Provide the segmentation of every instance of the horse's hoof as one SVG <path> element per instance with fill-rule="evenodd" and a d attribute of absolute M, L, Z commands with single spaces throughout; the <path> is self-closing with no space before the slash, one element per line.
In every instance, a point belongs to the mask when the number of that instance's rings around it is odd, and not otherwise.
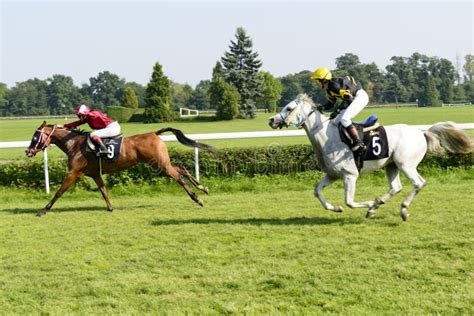
<path fill-rule="evenodd" d="M 206 195 L 209 195 L 209 191 L 208 187 L 204 186 L 202 190 L 205 194 L 206 192 Z"/>
<path fill-rule="evenodd" d="M 46 212 L 42 211 L 40 211 L 36 213 L 36 216 L 40 217 L 46 214 Z"/>
<path fill-rule="evenodd" d="M 333 207 L 332 211 L 337 213 L 341 213 L 343 212 L 343 208 L 342 207 L 338 205 L 334 205 L 334 209 Z"/>
<path fill-rule="evenodd" d="M 375 209 L 381 206 L 381 205 L 385 204 L 385 202 L 379 198 L 377 198 L 379 197 L 375 198 L 374 203 L 374 207 Z"/>
<path fill-rule="evenodd" d="M 410 215 L 407 210 L 408 209 L 404 208 L 400 211 L 401 218 L 402 216 L 403 221 L 407 221 Z"/>
<path fill-rule="evenodd" d="M 204 204 L 203 200 L 199 198 L 197 201 L 197 202 L 202 208 L 204 205 Z"/>
<path fill-rule="evenodd" d="M 367 219 L 375 218 L 376 214 L 375 209 L 371 209 L 367 211 L 366 216 Z"/>
<path fill-rule="evenodd" d="M 111 208 L 109 209 L 108 207 L 107 211 L 109 212 L 113 212 L 113 208 Z"/>

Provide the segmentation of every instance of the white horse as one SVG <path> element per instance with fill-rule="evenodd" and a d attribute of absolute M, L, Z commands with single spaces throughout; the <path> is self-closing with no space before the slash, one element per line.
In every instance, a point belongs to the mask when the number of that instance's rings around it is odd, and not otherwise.
<path fill-rule="evenodd" d="M 399 174 L 400 169 L 413 184 L 414 188 L 401 204 L 400 215 L 405 222 L 409 217 L 408 208 L 416 195 L 425 186 L 425 181 L 416 170 L 426 153 L 438 155 L 446 151 L 454 153 L 471 153 L 474 149 L 474 141 L 451 122 L 437 123 L 424 132 L 414 127 L 403 124 L 385 126 L 389 149 L 388 157 L 384 159 L 365 161 L 360 173 L 366 173 L 374 171 L 380 168 L 385 168 L 389 184 L 389 191 L 380 197 L 370 201 L 358 202 L 354 201 L 357 180 L 359 173 L 352 152 L 348 146 L 341 141 L 337 124 L 338 118 L 331 120 L 317 110 L 312 100 L 306 94 L 302 94 L 288 104 L 276 115 L 269 119 L 269 126 L 274 129 L 291 126 L 304 128 L 313 147 L 316 161 L 321 170 L 326 173 L 325 177 L 315 186 L 314 193 L 325 209 L 340 213 L 344 209 L 338 205 L 333 205 L 326 201 L 322 194 L 322 189 L 338 179 L 342 179 L 344 183 L 346 205 L 352 208 L 368 208 L 367 218 L 373 217 L 377 208 L 402 190 Z"/>

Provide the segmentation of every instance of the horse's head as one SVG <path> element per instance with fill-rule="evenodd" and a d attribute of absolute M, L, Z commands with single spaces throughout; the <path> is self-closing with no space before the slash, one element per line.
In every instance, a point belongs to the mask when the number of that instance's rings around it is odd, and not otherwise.
<path fill-rule="evenodd" d="M 57 126 L 46 125 L 46 121 L 44 121 L 35 131 L 32 137 L 31 143 L 30 144 L 26 151 L 26 155 L 29 157 L 35 156 L 37 152 L 42 151 L 50 145 L 51 141 L 51 136 Z"/>
<path fill-rule="evenodd" d="M 279 128 L 291 126 L 300 127 L 305 123 L 311 111 L 314 111 L 314 104 L 312 100 L 305 94 L 299 94 L 297 98 L 286 105 L 281 111 L 281 112 L 272 117 L 269 118 L 269 126 L 274 129 Z"/>

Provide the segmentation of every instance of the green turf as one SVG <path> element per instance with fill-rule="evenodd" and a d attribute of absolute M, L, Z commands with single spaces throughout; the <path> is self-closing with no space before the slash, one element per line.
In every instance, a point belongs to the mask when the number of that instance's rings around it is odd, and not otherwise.
<path fill-rule="evenodd" d="M 410 221 L 402 222 L 398 214 L 399 205 L 409 189 L 406 182 L 404 191 L 379 209 L 377 219 L 364 219 L 364 210 L 348 210 L 340 215 L 324 211 L 313 197 L 313 184 L 321 177 L 317 174 L 231 179 L 204 179 L 211 189 L 211 196 L 202 196 L 206 203 L 204 208 L 197 207 L 177 185 L 118 187 L 111 190 L 111 198 L 116 210 L 108 214 L 99 193 L 76 189 L 67 193 L 46 217 L 38 218 L 33 214 L 49 200 L 42 192 L 0 188 L 0 305 L 3 314 L 224 314 L 310 314 L 333 313 L 350 315 L 423 314 L 469 315 L 474 313 L 474 283 L 472 269 L 474 262 L 474 241 L 472 231 L 474 223 L 474 175 L 472 170 L 424 172 L 428 184 L 412 203 Z M 386 191 L 386 183 L 381 172 L 359 180 L 358 200 L 371 198 Z M 343 203 L 341 182 L 325 189 L 327 199 L 334 203 Z"/>
<path fill-rule="evenodd" d="M 430 124 L 441 121 L 454 121 L 458 123 L 470 123 L 474 121 L 474 106 L 460 106 L 458 107 L 430 108 L 373 108 L 365 109 L 356 118 L 356 120 L 362 120 L 373 113 L 378 113 L 380 123 L 385 125 L 403 123 L 415 125 L 424 124 Z M 268 118 L 272 114 L 264 113 L 257 113 L 256 119 L 250 120 L 214 121 L 205 121 L 185 120 L 174 122 L 154 124 L 132 123 L 122 123 L 122 131 L 125 136 L 154 131 L 167 126 L 172 126 L 188 134 L 205 133 L 239 132 L 244 131 L 267 131 L 271 129 L 268 126 Z M 19 141 L 30 140 L 35 128 L 40 125 L 43 119 L 28 119 L 26 120 L 4 120 L 0 121 L 1 126 L 0 133 L 0 141 Z M 50 119 L 47 123 L 63 123 L 68 122 L 63 119 Z M 69 117 L 68 121 L 73 120 Z"/>
<path fill-rule="evenodd" d="M 379 122 L 384 125 L 403 123 L 415 125 L 421 125 L 430 124 L 442 121 L 453 121 L 459 123 L 474 123 L 474 106 L 459 106 L 457 107 L 429 108 L 371 108 L 363 110 L 355 119 L 362 120 L 374 113 L 379 114 Z M 181 120 L 183 121 L 156 124 L 126 123 L 121 124 L 123 133 L 126 136 L 153 131 L 168 126 L 180 129 L 187 134 L 232 132 L 255 131 L 269 131 L 268 122 L 269 113 L 257 113 L 257 118 L 253 120 L 211 121 Z M 43 119 L 31 119 L 27 120 L 0 120 L 0 141 L 29 141 L 34 131 L 41 123 Z M 260 146 L 298 144 L 308 144 L 307 136 L 289 137 L 244 139 L 213 140 L 205 142 L 220 148 L 229 147 Z M 20 159 L 24 157 L 24 148 L 0 150 L 0 160 Z M 64 157 L 63 153 L 54 148 L 49 154 L 53 157 Z M 48 123 L 64 123 L 65 119 L 53 119 Z M 181 144 L 170 142 L 168 146 L 176 146 L 183 148 Z"/>

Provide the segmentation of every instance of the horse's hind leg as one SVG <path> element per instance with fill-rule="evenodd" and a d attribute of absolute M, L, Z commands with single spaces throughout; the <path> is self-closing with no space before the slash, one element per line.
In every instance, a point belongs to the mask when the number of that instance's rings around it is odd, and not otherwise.
<path fill-rule="evenodd" d="M 177 168 L 169 164 L 168 166 L 164 168 L 164 170 L 168 176 L 172 177 L 174 179 L 183 187 L 190 197 L 190 198 L 201 206 L 204 204 L 202 200 L 194 193 L 186 182 L 183 175 L 178 172 Z"/>
<path fill-rule="evenodd" d="M 366 218 L 373 218 L 375 215 L 375 210 L 387 201 L 396 194 L 402 190 L 402 187 L 399 175 L 399 170 L 396 164 L 392 163 L 385 167 L 386 176 L 389 183 L 389 191 L 380 197 L 375 199 L 375 204 L 367 210 Z"/>
<path fill-rule="evenodd" d="M 186 168 L 182 167 L 176 167 L 177 171 L 183 176 L 184 176 L 198 189 L 206 193 L 207 194 L 209 194 L 209 189 L 205 186 L 201 184 L 193 177 L 192 176 Z"/>
<path fill-rule="evenodd" d="M 415 167 L 408 167 L 402 166 L 402 170 L 407 177 L 414 185 L 414 189 L 410 192 L 401 205 L 400 214 L 403 220 L 405 221 L 409 218 L 408 208 L 411 203 L 416 195 L 420 192 L 425 185 L 426 181 L 421 177 Z"/>

